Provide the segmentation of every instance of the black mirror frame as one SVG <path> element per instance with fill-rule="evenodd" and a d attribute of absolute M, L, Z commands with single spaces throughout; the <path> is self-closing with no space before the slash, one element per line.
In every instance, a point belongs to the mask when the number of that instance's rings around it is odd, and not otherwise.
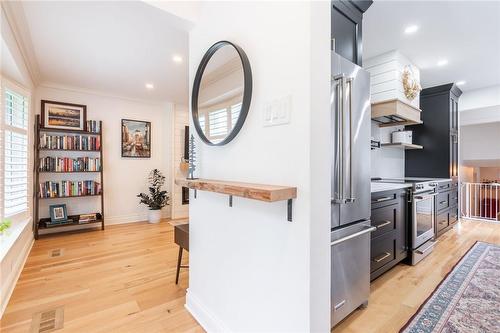
<path fill-rule="evenodd" d="M 246 119 L 250 107 L 252 92 L 252 74 L 250 64 L 246 53 L 237 45 L 228 41 L 219 41 L 210 47 L 203 57 L 197 70 L 194 81 L 191 99 L 192 112 L 193 122 L 196 130 L 201 139 L 207 144 L 213 146 L 222 146 L 228 143 L 234 139 L 241 129 Z M 228 45 L 234 47 L 238 53 L 243 66 L 244 80 L 244 88 L 242 105 L 239 117 L 234 127 L 225 139 L 217 143 L 213 143 L 207 138 L 199 125 L 198 104 L 198 98 L 201 81 L 203 73 L 211 58 L 220 48 Z"/>

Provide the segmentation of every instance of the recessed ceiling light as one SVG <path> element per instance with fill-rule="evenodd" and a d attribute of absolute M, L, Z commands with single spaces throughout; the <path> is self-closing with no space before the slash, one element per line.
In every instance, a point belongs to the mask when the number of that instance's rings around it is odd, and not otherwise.
<path fill-rule="evenodd" d="M 150 90 L 154 89 L 154 84 L 150 83 L 146 83 L 145 86 L 146 88 Z"/>
<path fill-rule="evenodd" d="M 416 25 L 409 25 L 411 26 L 407 26 L 404 31 L 406 35 L 407 34 L 412 34 L 416 32 L 417 30 L 418 32 L 419 27 Z"/>
<path fill-rule="evenodd" d="M 461 81 L 457 81 L 456 84 L 456 85 L 460 86 L 466 84 L 466 81 L 462 80 Z"/>
<path fill-rule="evenodd" d="M 181 63 L 183 60 L 183 58 L 182 57 L 178 55 L 174 55 L 172 58 L 173 61 L 177 63 Z"/>
<path fill-rule="evenodd" d="M 443 66 L 448 64 L 448 60 L 446 59 L 442 59 L 438 61 L 437 64 L 439 66 Z"/>

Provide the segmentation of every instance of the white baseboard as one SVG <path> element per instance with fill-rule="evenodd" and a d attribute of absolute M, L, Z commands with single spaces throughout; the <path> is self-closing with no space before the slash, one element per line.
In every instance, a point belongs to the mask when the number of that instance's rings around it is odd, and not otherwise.
<path fill-rule="evenodd" d="M 2 281 L 2 285 L 0 289 L 0 294 L 4 296 L 0 300 L 0 319 L 1 319 L 7 306 L 10 299 L 27 260 L 34 243 L 34 239 L 33 234 L 31 231 L 31 224 L 29 224 L 24 228 L 29 228 L 29 230 L 24 229 L 19 238 L 22 238 L 24 232 L 29 232 L 30 236 L 29 236 L 28 240 L 21 251 L 16 261 L 13 265 L 13 269 L 7 278 L 7 281 Z M 5 294 L 3 288 L 5 285 L 7 288 Z"/>
<path fill-rule="evenodd" d="M 212 313 L 207 309 L 197 297 L 193 295 L 188 288 L 187 290 L 185 307 L 199 324 L 202 326 L 205 331 L 210 332 L 219 333 L 230 332 L 230 330 Z"/>
<path fill-rule="evenodd" d="M 143 222 L 148 220 L 148 214 L 146 213 L 141 213 L 139 214 L 125 215 L 109 216 L 105 215 L 105 225 L 110 225 L 123 224 L 137 222 Z M 170 218 L 170 212 L 167 211 L 162 214 L 162 219 L 169 218 Z"/>

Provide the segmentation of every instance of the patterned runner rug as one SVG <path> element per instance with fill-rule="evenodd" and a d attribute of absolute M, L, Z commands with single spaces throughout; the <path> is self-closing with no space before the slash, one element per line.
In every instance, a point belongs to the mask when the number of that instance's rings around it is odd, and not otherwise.
<path fill-rule="evenodd" d="M 500 332 L 500 246 L 481 242 L 476 242 L 445 278 L 417 312 L 399 332 L 406 333 L 428 333 L 433 332 L 452 333 L 461 333 Z"/>

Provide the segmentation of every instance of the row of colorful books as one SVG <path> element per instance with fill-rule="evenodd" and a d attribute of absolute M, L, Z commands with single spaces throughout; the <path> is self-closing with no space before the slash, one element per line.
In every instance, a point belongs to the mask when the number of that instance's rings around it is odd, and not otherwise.
<path fill-rule="evenodd" d="M 101 129 L 100 126 L 100 122 L 95 120 L 89 120 L 87 121 L 86 122 L 86 131 L 93 133 L 100 133 Z"/>
<path fill-rule="evenodd" d="M 100 150 L 100 137 L 96 136 L 82 135 L 75 135 L 71 136 L 65 135 L 48 135 L 44 133 L 40 138 L 40 149 L 51 149 L 74 150 Z"/>
<path fill-rule="evenodd" d="M 39 183 L 40 198 L 46 198 L 69 197 L 73 196 L 96 195 L 101 194 L 101 183 L 92 180 L 80 181 L 70 181 L 64 180 L 62 181 L 49 181 Z"/>
<path fill-rule="evenodd" d="M 100 158 L 83 157 L 73 158 L 49 157 L 45 157 L 39 159 L 39 171 L 50 172 L 71 172 L 94 171 L 101 171 L 101 162 Z"/>

